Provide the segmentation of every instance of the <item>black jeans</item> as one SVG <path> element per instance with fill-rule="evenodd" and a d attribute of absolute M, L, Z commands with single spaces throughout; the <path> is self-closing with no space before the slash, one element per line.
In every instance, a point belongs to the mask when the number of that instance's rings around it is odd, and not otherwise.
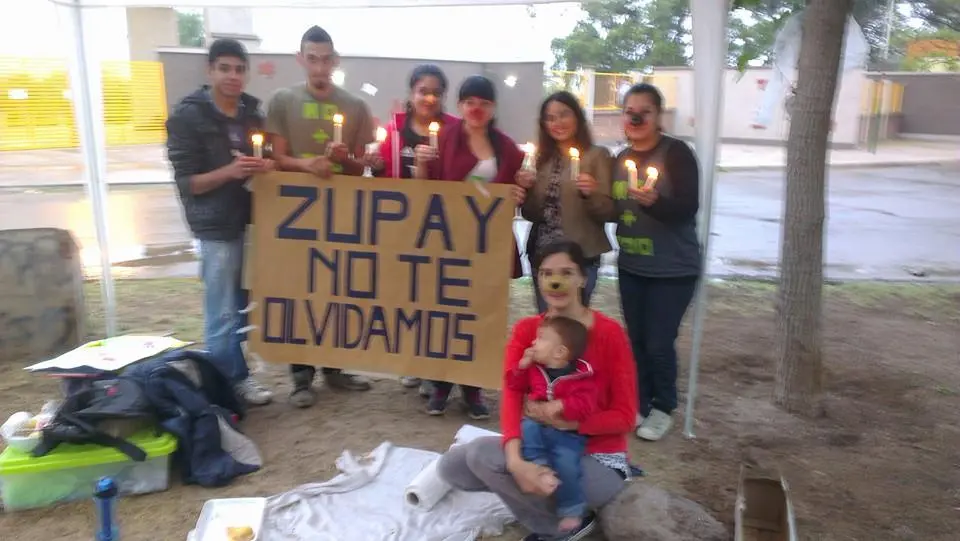
<path fill-rule="evenodd" d="M 460 385 L 464 401 L 470 403 L 477 400 L 481 397 L 480 393 L 481 389 L 478 387 L 466 385 Z M 434 388 L 434 393 L 444 397 L 449 397 L 454 385 L 453 383 L 433 380 L 431 382 Z"/>
<path fill-rule="evenodd" d="M 618 279 L 622 309 L 637 367 L 639 398 L 639 413 L 646 418 L 654 408 L 670 415 L 677 407 L 677 384 L 678 364 L 675 344 L 680 324 L 692 300 L 698 280 L 698 276 L 671 278 L 651 278 L 634 275 L 621 270 Z"/>
<path fill-rule="evenodd" d="M 316 373 L 317 367 L 311 365 L 291 364 L 290 367 L 291 374 L 294 375 L 301 373 L 310 374 L 307 376 L 303 378 L 312 380 Z M 326 375 L 329 374 L 337 374 L 342 372 L 342 370 L 337 368 L 332 368 L 322 367 L 322 373 Z"/>

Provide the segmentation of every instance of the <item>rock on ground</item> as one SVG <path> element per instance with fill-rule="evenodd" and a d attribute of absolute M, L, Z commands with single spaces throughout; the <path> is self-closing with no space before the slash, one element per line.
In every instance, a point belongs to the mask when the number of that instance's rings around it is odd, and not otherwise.
<path fill-rule="evenodd" d="M 671 494 L 661 488 L 639 479 L 629 482 L 614 501 L 603 507 L 600 513 L 600 524 L 607 541 L 728 541 L 732 538 L 724 525 L 712 516 L 700 505 L 688 499 Z"/>

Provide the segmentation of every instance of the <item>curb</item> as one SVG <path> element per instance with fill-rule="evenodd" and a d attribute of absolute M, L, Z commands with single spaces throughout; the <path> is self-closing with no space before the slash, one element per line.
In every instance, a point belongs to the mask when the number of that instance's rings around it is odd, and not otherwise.
<path fill-rule="evenodd" d="M 862 169 L 885 168 L 902 168 L 920 166 L 946 166 L 960 164 L 960 158 L 949 158 L 947 159 L 936 159 L 909 161 L 888 161 L 865 163 L 847 163 L 831 164 L 827 169 Z M 721 172 L 760 171 L 785 170 L 786 165 L 730 165 L 726 166 L 720 165 L 717 169 Z"/>
<path fill-rule="evenodd" d="M 960 165 L 960 158 L 954 159 L 942 159 L 920 160 L 907 162 L 901 161 L 862 163 L 846 163 L 830 165 L 828 169 L 862 169 L 885 168 L 905 168 L 919 166 L 941 166 Z M 42 182 L 26 184 L 0 184 L 0 190 L 16 189 L 20 190 L 50 188 L 83 188 L 87 184 L 82 181 L 71 181 L 69 182 Z M 718 165 L 717 172 L 779 171 L 786 169 L 785 165 Z M 158 186 L 175 184 L 173 179 L 161 181 L 137 181 L 109 182 L 107 187 L 138 186 Z M 129 170 L 142 170 L 148 168 L 135 168 Z"/>

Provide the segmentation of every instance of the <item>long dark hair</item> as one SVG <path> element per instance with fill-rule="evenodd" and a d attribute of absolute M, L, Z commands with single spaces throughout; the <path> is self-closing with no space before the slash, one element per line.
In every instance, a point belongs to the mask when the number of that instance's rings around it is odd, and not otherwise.
<path fill-rule="evenodd" d="M 531 263 L 533 273 L 536 275 L 545 259 L 553 255 L 562 254 L 566 254 L 577 266 L 582 276 L 587 276 L 588 261 L 581 246 L 576 242 L 563 238 L 561 238 L 550 242 L 539 248 L 533 257 Z"/>
<path fill-rule="evenodd" d="M 487 77 L 480 75 L 473 75 L 466 78 L 461 84 L 458 94 L 458 100 L 461 102 L 471 98 L 477 98 L 486 100 L 496 104 L 497 102 L 496 89 L 494 83 Z M 495 114 L 490 120 L 487 126 L 487 136 L 494 150 L 495 158 L 499 169 L 501 155 L 499 144 L 499 138 L 496 126 L 496 118 Z"/>
<path fill-rule="evenodd" d="M 550 103 L 557 102 L 568 107 L 572 110 L 577 122 L 577 129 L 574 137 L 575 144 L 582 153 L 593 146 L 592 136 L 585 113 L 578 100 L 573 94 L 567 91 L 559 91 L 547 97 L 541 105 L 538 124 L 539 128 L 538 133 L 537 165 L 538 169 L 551 159 L 558 154 L 559 143 L 550 136 L 546 123 L 546 111 Z"/>
<path fill-rule="evenodd" d="M 440 67 L 433 64 L 423 64 L 417 66 L 411 73 L 408 86 L 409 91 L 412 92 L 416 85 L 423 79 L 427 77 L 434 77 L 438 79 L 441 91 L 445 97 L 448 89 L 448 79 Z M 405 104 L 405 110 L 408 123 L 414 112 L 412 101 L 408 98 Z M 439 113 L 443 114 L 443 103 L 441 99 Z"/>

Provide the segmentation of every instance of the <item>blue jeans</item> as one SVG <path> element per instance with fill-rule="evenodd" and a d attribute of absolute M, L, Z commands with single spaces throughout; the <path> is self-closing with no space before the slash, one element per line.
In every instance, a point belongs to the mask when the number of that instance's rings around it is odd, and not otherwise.
<path fill-rule="evenodd" d="M 240 383 L 250 375 L 241 346 L 245 338 L 236 332 L 247 325 L 248 315 L 239 313 L 249 303 L 249 292 L 242 288 L 242 273 L 244 240 L 241 238 L 231 241 L 200 240 L 201 276 L 204 288 L 204 342 L 216 366 L 229 381 L 234 384 Z"/>
<path fill-rule="evenodd" d="M 585 306 L 589 306 L 591 298 L 596 286 L 598 279 L 598 274 L 600 265 L 598 261 L 596 264 L 590 265 L 587 268 L 586 284 L 582 292 L 582 301 Z M 547 309 L 545 301 L 540 291 L 539 284 L 536 274 L 533 275 L 533 285 L 538 313 L 543 314 Z"/>
<path fill-rule="evenodd" d="M 521 427 L 522 431 L 521 451 L 525 460 L 549 467 L 556 473 L 560 483 L 554 494 L 557 515 L 561 517 L 582 517 L 586 511 L 586 500 L 581 484 L 581 461 L 585 451 L 586 437 L 572 431 L 562 431 L 527 418 L 523 418 Z"/>
<path fill-rule="evenodd" d="M 639 413 L 646 418 L 654 408 L 670 415 L 676 408 L 678 402 L 677 393 L 678 360 L 675 345 L 680 324 L 695 293 L 698 277 L 656 278 L 644 277 L 620 271 L 618 280 L 622 310 L 637 367 L 639 399 Z"/>

